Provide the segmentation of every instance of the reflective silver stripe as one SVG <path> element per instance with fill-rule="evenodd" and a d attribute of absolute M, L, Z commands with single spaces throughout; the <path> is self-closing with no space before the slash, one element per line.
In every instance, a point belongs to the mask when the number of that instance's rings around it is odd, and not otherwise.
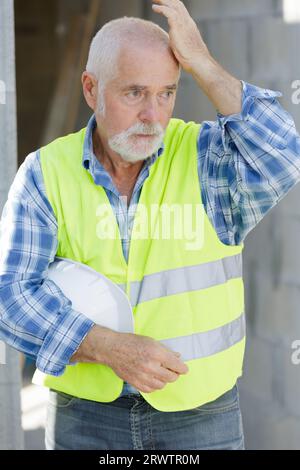
<path fill-rule="evenodd" d="M 130 300 L 133 307 L 139 303 L 149 301 L 153 299 L 190 291 L 205 289 L 217 285 L 222 284 L 231 279 L 242 277 L 242 255 L 238 254 L 230 257 L 225 258 L 215 261 L 203 264 L 168 270 L 145 276 L 142 281 L 131 282 Z"/>
<path fill-rule="evenodd" d="M 224 351 L 240 341 L 245 337 L 246 329 L 244 312 L 238 318 L 227 324 L 221 327 L 208 331 L 180 337 L 159 341 L 173 351 L 181 353 L 181 360 L 186 361 L 206 357 Z"/>

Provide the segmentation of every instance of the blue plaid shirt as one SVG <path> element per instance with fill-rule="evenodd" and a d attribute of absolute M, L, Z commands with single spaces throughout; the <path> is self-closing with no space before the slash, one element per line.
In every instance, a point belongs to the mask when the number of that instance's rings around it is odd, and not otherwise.
<path fill-rule="evenodd" d="M 13 347 L 35 358 L 37 367 L 43 372 L 57 376 L 62 374 L 71 357 L 93 325 L 85 316 L 72 309 L 72 304 L 52 281 L 45 279 L 49 265 L 55 258 L 57 247 L 57 222 L 47 197 L 41 170 L 39 150 L 29 155 L 20 168 L 12 186 L 3 212 L 0 231 L 0 338 Z M 229 245 L 240 244 L 246 236 L 272 207 L 300 180 L 300 139 L 291 116 L 284 110 L 276 99 L 281 93 L 259 88 L 243 82 L 243 101 L 241 114 L 226 116 L 219 115 L 215 122 L 203 122 L 198 139 L 198 169 L 204 207 L 221 241 Z M 163 148 L 146 160 L 136 183 L 129 207 L 116 189 L 110 176 L 101 165 L 93 153 L 92 136 L 95 120 L 94 115 L 89 122 L 84 146 L 83 165 L 92 176 L 95 183 L 104 187 L 116 215 L 122 237 L 124 255 L 127 260 L 134 212 L 143 185 L 149 174 L 149 167 L 161 156 Z M 134 389 L 125 385 L 123 392 Z"/>

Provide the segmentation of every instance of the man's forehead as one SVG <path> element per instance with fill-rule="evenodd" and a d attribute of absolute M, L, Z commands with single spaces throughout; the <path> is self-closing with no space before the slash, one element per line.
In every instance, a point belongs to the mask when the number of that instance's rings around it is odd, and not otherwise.
<path fill-rule="evenodd" d="M 134 73 L 138 72 L 142 69 L 146 69 L 153 66 L 158 67 L 162 70 L 168 71 L 173 70 L 178 68 L 178 63 L 171 49 L 167 48 L 159 48 L 154 45 L 149 45 L 146 47 L 142 44 L 137 44 L 126 47 L 123 45 L 118 52 L 117 63 L 118 70 L 126 71 L 135 69 Z"/>

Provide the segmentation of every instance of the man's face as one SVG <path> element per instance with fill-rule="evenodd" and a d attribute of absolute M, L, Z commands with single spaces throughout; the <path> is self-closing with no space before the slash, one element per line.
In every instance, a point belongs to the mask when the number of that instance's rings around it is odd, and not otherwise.
<path fill-rule="evenodd" d="M 102 137 L 106 138 L 110 148 L 120 155 L 123 159 L 133 162 L 145 159 L 157 151 L 163 140 L 165 131 L 173 112 L 179 75 L 178 64 L 170 51 L 156 48 L 137 47 L 123 48 L 119 58 L 118 76 L 106 85 L 105 92 L 105 112 L 102 116 L 99 111 L 103 103 L 99 102 L 96 112 L 97 119 Z"/>

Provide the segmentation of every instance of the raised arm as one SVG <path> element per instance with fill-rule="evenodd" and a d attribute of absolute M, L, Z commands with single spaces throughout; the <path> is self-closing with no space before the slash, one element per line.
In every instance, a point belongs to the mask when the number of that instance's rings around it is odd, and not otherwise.
<path fill-rule="evenodd" d="M 191 74 L 201 89 L 208 97 L 218 113 L 218 120 L 214 122 L 203 122 L 198 141 L 198 166 L 203 205 L 221 241 L 227 244 L 234 245 L 242 243 L 246 236 L 271 208 L 275 206 L 300 179 L 300 138 L 292 118 L 282 107 L 277 99 L 280 93 L 264 89 L 245 83 L 234 77 L 222 68 L 211 55 L 195 23 L 183 3 L 178 0 L 153 0 L 153 10 L 163 15 L 168 19 L 169 27 L 170 45 L 179 63 L 186 72 Z"/>

